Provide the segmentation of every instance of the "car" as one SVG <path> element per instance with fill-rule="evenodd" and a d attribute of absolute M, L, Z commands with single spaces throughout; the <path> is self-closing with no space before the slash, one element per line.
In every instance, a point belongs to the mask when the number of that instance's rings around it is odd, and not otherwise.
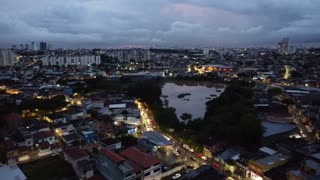
<path fill-rule="evenodd" d="M 164 166 L 162 167 L 163 171 L 163 172 L 168 171 L 170 168 L 168 166 Z"/>
<path fill-rule="evenodd" d="M 173 151 L 173 154 L 177 156 L 179 156 L 181 154 L 177 151 Z"/>
<path fill-rule="evenodd" d="M 192 157 L 190 157 L 191 160 L 196 161 L 196 158 Z"/>
<path fill-rule="evenodd" d="M 182 174 L 179 173 L 175 174 L 173 177 L 172 175 L 172 179 L 177 179 L 181 177 L 181 175 Z"/>
<path fill-rule="evenodd" d="M 201 157 L 203 160 L 207 160 L 207 157 L 206 156 L 202 156 Z"/>
<path fill-rule="evenodd" d="M 185 149 L 189 149 L 189 146 L 187 144 L 183 144 L 183 146 Z"/>
<path fill-rule="evenodd" d="M 192 148 L 189 149 L 190 152 L 194 152 L 194 149 Z"/>

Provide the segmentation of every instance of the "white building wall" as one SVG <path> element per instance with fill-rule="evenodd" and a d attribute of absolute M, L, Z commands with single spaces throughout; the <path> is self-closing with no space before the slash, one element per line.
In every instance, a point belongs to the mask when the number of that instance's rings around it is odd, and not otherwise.
<path fill-rule="evenodd" d="M 54 65 L 64 66 L 65 65 L 71 65 L 86 66 L 90 64 L 97 64 L 97 65 L 101 64 L 101 57 L 99 56 L 89 55 L 85 55 L 81 56 L 51 56 L 43 57 L 41 58 L 42 64 L 43 66 Z M 2 53 L 0 53 L 0 67 L 2 63 L 3 65 L 2 57 Z"/>

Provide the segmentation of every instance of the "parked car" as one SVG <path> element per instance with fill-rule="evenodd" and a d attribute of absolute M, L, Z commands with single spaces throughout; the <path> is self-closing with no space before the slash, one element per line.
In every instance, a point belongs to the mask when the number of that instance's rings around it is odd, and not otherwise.
<path fill-rule="evenodd" d="M 202 156 L 201 157 L 203 160 L 207 160 L 207 157 L 206 156 Z"/>
<path fill-rule="evenodd" d="M 175 174 L 173 177 L 172 175 L 172 179 L 177 179 L 181 177 L 181 175 L 182 174 L 179 173 Z"/>

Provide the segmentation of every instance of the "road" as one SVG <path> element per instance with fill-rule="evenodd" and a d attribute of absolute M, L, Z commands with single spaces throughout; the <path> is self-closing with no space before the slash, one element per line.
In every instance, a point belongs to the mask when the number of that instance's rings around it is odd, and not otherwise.
<path fill-rule="evenodd" d="M 201 158 L 195 153 L 191 152 L 185 148 L 184 148 L 182 144 L 178 142 L 178 141 L 168 134 L 160 131 L 158 126 L 154 120 L 154 117 L 151 110 L 146 103 L 141 102 L 138 100 L 134 100 L 137 105 L 140 111 L 141 118 L 142 124 L 142 131 L 156 131 L 166 137 L 170 138 L 170 142 L 171 140 L 174 144 L 174 147 L 168 147 L 172 149 L 170 150 L 164 150 L 164 153 L 166 157 L 157 156 L 158 158 L 163 160 L 167 162 L 170 158 L 170 156 L 176 156 L 172 159 L 175 159 L 177 163 L 178 162 L 183 162 L 183 163 L 186 167 L 191 166 L 195 169 L 202 165 L 210 165 L 209 161 L 205 160 Z M 178 157 L 172 153 L 176 150 L 178 150 L 180 155 Z M 221 173 L 224 174 L 224 172 L 220 169 L 218 169 L 212 166 L 214 168 Z M 234 178 L 230 177 L 227 177 L 228 180 L 233 180 Z"/>
<path fill-rule="evenodd" d="M 177 160 L 186 164 L 184 165 L 190 165 L 194 167 L 195 168 L 199 167 L 200 165 L 207 164 L 208 162 L 198 157 L 196 154 L 191 152 L 183 147 L 179 142 L 169 135 L 160 131 L 155 121 L 154 122 L 154 117 L 150 108 L 148 108 L 147 104 L 144 103 L 138 100 L 134 100 L 137 105 L 140 111 L 141 118 L 142 124 L 142 131 L 156 131 L 165 136 L 170 138 L 170 140 L 174 143 L 174 147 L 171 148 L 173 149 L 167 149 L 165 153 L 167 153 L 167 156 L 173 155 L 173 151 L 178 150 L 180 155 L 178 156 Z M 194 160 L 191 159 L 192 156 Z"/>

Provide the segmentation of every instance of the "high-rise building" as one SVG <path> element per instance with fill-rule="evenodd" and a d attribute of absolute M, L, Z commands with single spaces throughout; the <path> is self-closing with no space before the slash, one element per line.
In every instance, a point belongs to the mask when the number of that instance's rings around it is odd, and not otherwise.
<path fill-rule="evenodd" d="M 149 50 L 147 50 L 147 59 L 148 61 L 151 60 L 151 51 Z"/>
<path fill-rule="evenodd" d="M 14 65 L 15 61 L 16 63 L 16 58 L 17 58 L 15 53 L 13 51 L 9 50 L 0 50 L 0 66 L 10 66 Z"/>
<path fill-rule="evenodd" d="M 37 50 L 37 47 L 35 42 L 32 42 L 31 45 L 31 49 L 33 50 Z"/>
<path fill-rule="evenodd" d="M 285 38 L 282 40 L 283 41 L 279 43 L 279 53 L 282 54 L 288 54 L 289 52 L 289 38 Z"/>
<path fill-rule="evenodd" d="M 98 65 L 101 64 L 101 60 L 100 56 L 90 55 L 83 55 L 81 56 L 50 56 L 42 57 L 41 59 L 43 66 L 53 65 L 64 66 L 69 65 L 86 66 L 94 64 Z"/>
<path fill-rule="evenodd" d="M 203 50 L 203 54 L 207 56 L 208 54 L 209 56 L 209 48 L 204 48 Z"/>
<path fill-rule="evenodd" d="M 29 44 L 25 44 L 25 50 L 29 50 Z"/>
<path fill-rule="evenodd" d="M 47 43 L 45 42 L 40 42 L 40 46 L 39 44 L 40 48 L 40 50 L 47 50 Z"/>

